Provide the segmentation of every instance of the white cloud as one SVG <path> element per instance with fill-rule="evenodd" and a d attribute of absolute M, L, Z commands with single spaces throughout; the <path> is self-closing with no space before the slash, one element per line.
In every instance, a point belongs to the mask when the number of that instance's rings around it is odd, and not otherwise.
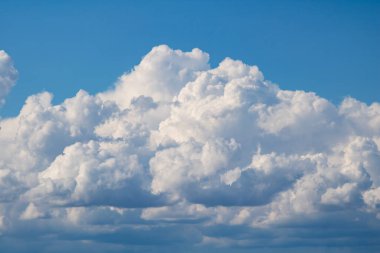
<path fill-rule="evenodd" d="M 209 58 L 207 54 L 198 49 L 194 49 L 190 52 L 183 52 L 179 50 L 173 50 L 165 45 L 155 47 L 144 57 L 139 65 L 135 67 L 131 73 L 127 73 L 121 76 L 114 90 L 99 94 L 102 99 L 114 101 L 123 109 L 131 105 L 133 98 L 137 98 L 141 96 L 151 97 L 156 102 L 171 102 L 172 98 L 181 90 L 186 83 L 194 79 L 198 71 L 202 71 L 209 68 L 208 63 Z"/>
<path fill-rule="evenodd" d="M 376 209 L 380 203 L 380 187 L 377 188 L 368 190 L 369 191 L 364 192 L 363 197 L 365 203 L 371 208 Z"/>
<path fill-rule="evenodd" d="M 18 76 L 18 71 L 14 68 L 13 63 L 11 58 L 5 51 L 1 50 L 0 51 L 0 106 L 4 104 L 6 95 L 10 92 L 11 88 L 14 86 Z"/>
<path fill-rule="evenodd" d="M 35 219 L 41 217 L 43 215 L 33 203 L 30 203 L 22 214 L 21 213 L 20 219 L 24 220 Z"/>
<path fill-rule="evenodd" d="M 221 181 L 226 184 L 228 185 L 232 185 L 235 181 L 239 179 L 241 175 L 241 170 L 240 168 L 236 168 L 231 170 L 230 170 L 225 173 L 221 175 Z"/>
<path fill-rule="evenodd" d="M 26 223 L 32 232 L 41 236 L 55 234 L 58 239 L 118 244 L 117 250 L 126 251 L 131 244 L 178 245 L 201 248 L 211 244 L 226 247 L 248 248 L 269 245 L 276 247 L 301 243 L 308 245 L 338 245 L 342 243 L 340 235 L 349 223 L 353 229 L 346 233 L 347 242 L 355 239 L 358 245 L 376 241 L 358 233 L 363 230 L 376 235 L 380 233 L 379 205 L 380 167 L 380 104 L 367 105 L 352 98 L 347 98 L 338 106 L 311 92 L 282 90 L 276 85 L 266 80 L 258 68 L 227 58 L 215 68 L 210 68 L 207 54 L 197 49 L 187 52 L 160 46 L 152 49 L 131 72 L 123 74 L 113 89 L 93 96 L 82 90 L 59 105 L 52 105 L 52 94 L 46 92 L 30 96 L 17 117 L 1 119 L 0 146 L 4 147 L 0 153 L 0 232 L 17 240 L 31 235 L 22 234 L 22 229 Z M 329 224 L 329 228 L 336 232 L 326 242 L 321 237 L 320 222 Z M 314 241 L 306 241 L 301 237 L 306 230 Z M 290 234 L 273 229 L 279 226 L 286 228 Z M 15 76 L 15 69 L 8 76 Z"/>

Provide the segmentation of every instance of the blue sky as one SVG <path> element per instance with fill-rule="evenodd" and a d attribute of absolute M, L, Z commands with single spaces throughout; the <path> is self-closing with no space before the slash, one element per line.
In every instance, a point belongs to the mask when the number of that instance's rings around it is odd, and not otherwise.
<path fill-rule="evenodd" d="M 345 96 L 352 96 L 368 103 L 378 100 L 380 77 L 380 1 L 374 1 L 16 1 L 2 0 L 0 11 L 0 47 L 11 55 L 20 74 L 18 83 L 8 97 L 6 105 L 0 110 L 3 117 L 17 114 L 28 95 L 43 91 L 49 91 L 55 94 L 55 103 L 61 102 L 65 98 L 73 96 L 79 88 L 95 93 L 111 86 L 122 73 L 131 69 L 154 46 L 164 43 L 175 49 L 189 50 L 197 47 L 211 54 L 211 63 L 214 67 L 226 56 L 259 66 L 267 78 L 286 89 L 298 89 L 312 91 L 339 104 Z"/>
<path fill-rule="evenodd" d="M 102 1 L 20 1 L 0 0 L 0 252 L 14 253 L 47 252 L 62 253 L 75 251 L 124 253 L 129 252 L 248 252 L 267 253 L 300 252 L 321 253 L 380 253 L 380 96 L 380 1 Z"/>

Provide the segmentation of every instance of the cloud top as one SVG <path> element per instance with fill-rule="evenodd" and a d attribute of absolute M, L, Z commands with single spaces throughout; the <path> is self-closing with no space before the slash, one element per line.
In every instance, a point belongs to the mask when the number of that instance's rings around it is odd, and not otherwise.
<path fill-rule="evenodd" d="M 46 92 L 29 96 L 18 116 L 1 120 L 0 145 L 5 148 L 0 154 L 0 239 L 1 249 L 15 249 L 12 242 L 38 237 L 37 249 L 46 249 L 50 244 L 61 245 L 62 252 L 70 248 L 62 240 L 74 243 L 78 248 L 97 249 L 119 252 L 132 249 L 139 251 L 152 250 L 167 252 L 180 245 L 182 250 L 206 251 L 216 247 L 227 250 L 269 247 L 274 251 L 285 248 L 310 247 L 335 247 L 339 249 L 363 247 L 369 252 L 376 252 L 380 246 L 376 239 L 380 232 L 380 103 L 367 105 L 352 98 L 346 98 L 337 106 L 311 92 L 284 90 L 264 78 L 258 67 L 227 58 L 215 68 L 209 68 L 209 55 L 196 48 L 186 53 L 162 45 L 152 49 L 132 71 L 122 75 L 113 89 L 93 95 L 81 90 L 74 96 L 57 105 L 52 105 L 52 94 Z M 14 80 L 16 72 L 8 62 L 8 76 L 8 80 Z M 55 235 L 51 242 L 46 239 L 51 234 Z M 22 231 L 25 226 L 30 228 L 30 233 Z"/>

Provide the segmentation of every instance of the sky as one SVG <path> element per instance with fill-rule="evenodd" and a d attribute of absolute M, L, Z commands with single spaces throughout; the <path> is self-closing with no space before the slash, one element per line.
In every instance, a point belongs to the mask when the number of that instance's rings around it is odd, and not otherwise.
<path fill-rule="evenodd" d="M 154 46 L 164 44 L 184 50 L 190 50 L 197 47 L 211 54 L 210 64 L 215 66 L 226 56 L 260 66 L 268 79 L 286 88 L 313 91 L 337 104 L 347 96 L 354 96 L 364 102 L 370 103 L 378 100 L 380 76 L 380 28 L 380 3 L 375 1 L 192 1 L 17 1 L 2 0 L 0 11 L 0 47 L 11 55 L 21 74 L 17 84 L 9 95 L 7 104 L 0 111 L 2 116 L 16 116 L 28 95 L 43 91 L 53 92 L 57 103 L 62 102 L 64 98 L 72 96 L 82 87 L 91 93 L 95 93 L 113 85 L 117 77 L 129 70 Z"/>
<path fill-rule="evenodd" d="M 333 253 L 380 252 L 380 88 L 380 1 L 86 1 L 16 1 L 0 0 L 0 252 L 67 252 L 72 251 L 97 252 L 251 252 L 266 253 L 289 252 Z"/>

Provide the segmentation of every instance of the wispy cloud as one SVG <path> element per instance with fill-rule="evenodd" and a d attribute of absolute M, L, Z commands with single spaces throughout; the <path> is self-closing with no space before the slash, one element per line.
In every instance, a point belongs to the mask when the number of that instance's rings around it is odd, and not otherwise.
<path fill-rule="evenodd" d="M 5 98 L 6 96 L 10 91 L 12 87 L 15 83 L 18 75 L 17 71 L 14 67 L 12 61 L 10 57 L 5 51 L 1 50 L 0 51 L 0 106 L 2 106 L 5 102 Z"/>

